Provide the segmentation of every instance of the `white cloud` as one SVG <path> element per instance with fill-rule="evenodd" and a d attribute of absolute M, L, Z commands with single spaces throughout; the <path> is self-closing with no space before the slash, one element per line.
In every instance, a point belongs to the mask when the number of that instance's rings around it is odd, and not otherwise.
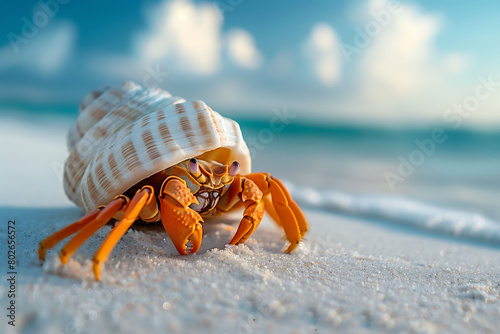
<path fill-rule="evenodd" d="M 306 54 L 310 60 L 319 79 L 324 85 L 331 85 L 338 82 L 341 76 L 341 63 L 340 41 L 334 29 L 329 25 L 325 23 L 319 23 L 315 25 L 311 34 L 305 45 L 306 50 Z"/>
<path fill-rule="evenodd" d="M 239 28 L 234 28 L 226 34 L 222 31 L 223 22 L 220 10 L 211 3 L 195 3 L 191 0 L 164 0 L 147 8 L 145 17 L 148 27 L 132 36 L 131 44 L 132 48 L 129 54 L 114 54 L 96 53 L 85 56 L 87 68 L 97 74 L 108 78 L 142 80 L 154 76 L 149 72 L 156 71 L 159 67 L 163 76 L 160 81 L 145 80 L 160 86 L 164 81 L 165 73 L 180 77 L 189 74 L 196 76 L 208 78 L 222 74 L 223 54 L 223 49 L 227 48 L 227 56 L 239 66 L 249 69 L 257 69 L 263 61 L 262 53 L 257 49 L 253 36 L 247 31 Z"/>
<path fill-rule="evenodd" d="M 148 64 L 168 63 L 181 66 L 183 70 L 202 75 L 214 74 L 219 69 L 222 44 L 221 30 L 222 24 L 221 15 L 217 11 L 215 6 L 208 4 L 195 4 L 188 0 L 181 0 L 169 1 L 165 0 L 160 4 L 150 8 L 147 12 L 147 19 L 150 25 L 149 29 L 137 35 L 134 41 L 134 50 L 139 59 Z"/>
<path fill-rule="evenodd" d="M 396 10 L 392 10 L 391 2 L 386 0 L 367 0 L 365 4 L 365 21 L 357 24 L 357 34 L 365 33 L 364 43 L 361 47 L 355 41 L 343 41 L 360 48 L 352 59 L 352 90 L 336 103 L 356 112 L 352 114 L 356 121 L 375 122 L 390 125 L 406 123 L 414 126 L 441 122 L 444 110 L 457 99 L 462 89 L 456 79 L 456 75 L 465 70 L 467 66 L 467 56 L 459 53 L 444 54 L 437 47 L 436 39 L 440 32 L 444 21 L 441 15 L 423 11 L 413 4 L 400 3 Z"/>
<path fill-rule="evenodd" d="M 398 14 L 394 14 L 391 21 L 387 27 L 383 28 L 378 36 L 373 37 L 373 42 L 364 53 L 361 62 L 363 93 L 371 102 L 384 104 L 389 100 L 393 101 L 400 99 L 408 98 L 427 84 L 432 84 L 432 80 L 436 73 L 433 70 L 434 40 L 440 28 L 441 24 L 439 17 L 431 14 L 424 14 L 409 5 L 403 5 L 403 9 Z M 377 0 L 377 7 L 381 5 L 381 1 Z"/>
<path fill-rule="evenodd" d="M 340 44 L 334 30 L 327 24 L 318 22 L 306 43 L 306 51 L 322 84 L 331 84 L 340 79 L 342 68 L 342 85 L 337 85 L 334 89 L 310 91 L 309 96 L 314 95 L 314 107 L 319 114 L 315 117 L 346 122 L 378 124 L 389 126 L 408 124 L 414 126 L 443 122 L 443 113 L 450 105 L 461 100 L 463 93 L 467 94 L 463 80 L 457 80 L 457 75 L 462 75 L 468 68 L 469 58 L 467 54 L 455 52 L 451 53 L 440 51 L 437 47 L 437 37 L 440 33 L 444 20 L 440 14 L 424 11 L 414 4 L 379 0 L 365 0 L 362 7 L 356 6 L 357 12 L 349 29 L 353 34 L 352 39 L 345 39 Z M 335 51 L 341 45 L 356 51 L 347 55 L 344 63 L 334 57 Z M 297 100 L 297 108 L 310 108 L 311 101 L 307 105 Z"/>
<path fill-rule="evenodd" d="M 30 69 L 45 75 L 51 75 L 55 74 L 67 65 L 73 53 L 76 40 L 76 27 L 71 21 L 58 21 L 46 27 L 38 28 L 37 33 L 27 39 L 21 35 L 17 38 L 12 38 L 13 44 L 9 43 L 0 50 L 0 70 L 6 67 L 20 67 Z"/>
<path fill-rule="evenodd" d="M 261 52 L 256 48 L 254 39 L 250 33 L 243 29 L 235 28 L 228 32 L 227 37 L 227 42 L 228 52 L 230 59 L 240 66 L 244 68 L 250 69 L 254 69 L 258 68 L 261 64 L 263 58 Z"/>

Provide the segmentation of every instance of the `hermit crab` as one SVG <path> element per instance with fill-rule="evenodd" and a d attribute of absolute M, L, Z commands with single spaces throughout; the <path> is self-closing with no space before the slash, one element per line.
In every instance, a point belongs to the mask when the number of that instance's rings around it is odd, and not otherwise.
<path fill-rule="evenodd" d="M 287 253 L 293 251 L 308 229 L 307 220 L 282 183 L 267 173 L 251 173 L 250 153 L 236 122 L 222 116 L 200 101 L 187 102 L 161 89 L 146 89 L 132 82 L 126 82 L 120 86 L 93 91 L 82 102 L 79 115 L 68 136 L 69 155 L 64 168 L 64 188 L 68 197 L 87 212 L 82 218 L 45 239 L 39 244 L 39 258 L 43 261 L 48 250 L 67 237 L 76 234 L 61 250 L 60 259 L 64 265 L 78 247 L 101 228 L 113 219 L 118 221 L 93 258 L 93 269 L 96 280 L 100 280 L 100 268 L 117 242 L 134 223 L 161 223 L 180 255 L 199 251 L 202 240 L 203 217 L 222 214 L 243 207 L 244 213 L 236 232 L 229 244 L 233 245 L 245 242 L 261 222 L 265 210 L 282 227 L 289 242 Z M 192 247 L 186 248 L 189 240 Z"/>

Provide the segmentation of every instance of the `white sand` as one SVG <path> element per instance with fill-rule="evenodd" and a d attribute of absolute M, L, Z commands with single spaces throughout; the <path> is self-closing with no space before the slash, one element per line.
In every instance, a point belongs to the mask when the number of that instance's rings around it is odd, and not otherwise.
<path fill-rule="evenodd" d="M 144 228 L 139 231 L 129 231 L 114 249 L 103 270 L 103 282 L 93 282 L 89 260 L 111 228 L 107 226 L 86 243 L 66 266 L 62 267 L 54 251 L 50 252 L 46 263 L 40 267 L 36 252 L 39 241 L 78 218 L 83 212 L 65 200 L 57 174 L 53 172 L 54 162 L 62 162 L 65 154 L 64 129 L 36 124 L 29 126 L 17 121 L 3 120 L 0 125 L 1 155 L 8 163 L 1 164 L 0 225 L 0 243 L 5 246 L 8 219 L 15 219 L 17 234 L 17 265 L 16 328 L 9 326 L 4 314 L 0 323 L 0 333 L 89 333 L 119 331 L 126 333 L 177 333 L 207 331 L 215 333 L 259 333 L 264 332 L 301 333 L 332 332 L 332 328 L 345 333 L 405 332 L 410 333 L 500 333 L 500 247 L 429 233 L 404 225 L 308 209 L 304 212 L 310 223 L 310 233 L 298 250 L 288 256 L 280 251 L 285 244 L 281 231 L 267 219 L 244 246 L 225 247 L 234 232 L 230 226 L 219 223 L 206 224 L 202 248 L 197 255 L 178 256 L 166 234 L 159 228 Z M 4 311 L 8 301 L 6 280 L 2 279 L 0 302 Z M 6 273 L 6 247 L 0 271 Z"/>

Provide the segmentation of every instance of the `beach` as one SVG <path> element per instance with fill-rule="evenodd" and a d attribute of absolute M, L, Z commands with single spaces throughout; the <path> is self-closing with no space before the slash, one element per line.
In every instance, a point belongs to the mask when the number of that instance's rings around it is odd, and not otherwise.
<path fill-rule="evenodd" d="M 314 2 L 167 0 L 112 2 L 48 0 L 44 1 L 6 1 L 0 13 L 0 191 L 0 334 L 189 333 L 238 334 L 268 333 L 285 334 L 341 333 L 354 334 L 500 334 L 500 85 L 499 2 L 366 0 Z M 196 254 L 180 255 L 172 241 L 192 227 L 194 248 L 201 244 Z M 257 221 L 269 203 L 262 205 L 261 194 L 273 197 L 281 226 L 267 213 L 251 235 L 241 233 Z M 87 224 L 76 234 L 51 246 L 61 230 L 76 222 L 67 232 Z M 248 207 L 207 218 L 205 213 L 222 212 L 241 200 Z M 283 208 L 290 200 L 282 185 L 287 189 L 307 220 L 308 231 L 295 204 Z M 117 209 L 123 195 L 130 200 L 127 209 Z M 164 174 L 182 179 L 164 182 Z M 191 208 L 183 211 L 176 204 Z"/>
<path fill-rule="evenodd" d="M 241 246 L 228 246 L 242 212 L 205 223 L 202 247 L 196 255 L 179 256 L 162 227 L 143 227 L 128 231 L 114 249 L 103 268 L 101 282 L 94 281 L 90 260 L 112 227 L 105 226 L 81 247 L 64 267 L 57 257 L 61 244 L 48 253 L 44 265 L 38 259 L 38 242 L 82 216 L 83 212 L 65 197 L 60 179 L 66 153 L 67 120 L 41 119 L 10 116 L 3 118 L 0 127 L 2 166 L 2 193 L 0 197 L 0 241 L 4 246 L 8 239 L 8 221 L 16 221 L 15 328 L 5 318 L 0 324 L 1 333 L 85 333 L 118 331 L 123 333 L 188 332 L 235 333 L 329 333 L 333 331 L 344 333 L 497 333 L 500 329 L 500 226 L 494 198 L 486 198 L 479 206 L 468 200 L 464 194 L 488 194 L 499 179 L 493 179 L 488 186 L 480 187 L 483 181 L 462 178 L 461 193 L 451 191 L 446 186 L 438 195 L 425 185 L 434 183 L 420 174 L 405 182 L 401 193 L 383 192 L 383 173 L 396 163 L 399 153 L 388 153 L 373 165 L 341 163 L 340 150 L 335 153 L 334 140 L 318 141 L 318 146 L 294 144 L 286 134 L 277 134 L 255 157 L 255 168 L 284 178 L 303 210 L 311 228 L 295 252 L 283 254 L 286 243 L 283 232 L 267 217 L 248 241 Z M 6 254 L 1 267 L 4 278 L 0 287 L 0 301 L 4 310 L 10 302 Z M 484 171 L 494 170 L 497 160 L 485 167 L 479 158 L 469 163 Z M 444 158 L 435 157 L 430 168 L 449 158 L 451 153 L 447 150 Z M 343 139 L 339 145 L 349 152 L 349 141 Z M 356 152 L 350 151 L 351 163 L 356 160 Z M 368 170 L 383 172 L 370 177 Z M 313 147 L 307 156 L 303 147 Z M 253 127 L 254 135 L 258 136 L 259 127 Z M 483 172 L 484 179 L 492 175 Z"/>

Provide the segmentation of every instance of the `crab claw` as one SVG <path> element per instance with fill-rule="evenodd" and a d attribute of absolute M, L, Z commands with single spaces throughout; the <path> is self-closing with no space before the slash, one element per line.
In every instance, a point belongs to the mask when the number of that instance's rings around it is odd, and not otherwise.
<path fill-rule="evenodd" d="M 191 243 L 190 253 L 195 253 L 200 249 L 202 238 L 202 225 L 203 219 L 198 213 L 188 206 L 194 203 L 199 204 L 196 198 L 187 187 L 185 181 L 176 177 L 170 177 L 165 180 L 161 188 L 159 196 L 160 203 L 162 224 L 180 255 L 185 255 L 188 253 L 186 245 L 189 239 Z"/>
<path fill-rule="evenodd" d="M 237 245 L 245 242 L 255 230 L 258 226 L 263 218 L 264 212 L 264 202 L 260 201 L 251 204 L 245 209 L 244 215 L 236 232 L 229 244 L 232 245 Z"/>

